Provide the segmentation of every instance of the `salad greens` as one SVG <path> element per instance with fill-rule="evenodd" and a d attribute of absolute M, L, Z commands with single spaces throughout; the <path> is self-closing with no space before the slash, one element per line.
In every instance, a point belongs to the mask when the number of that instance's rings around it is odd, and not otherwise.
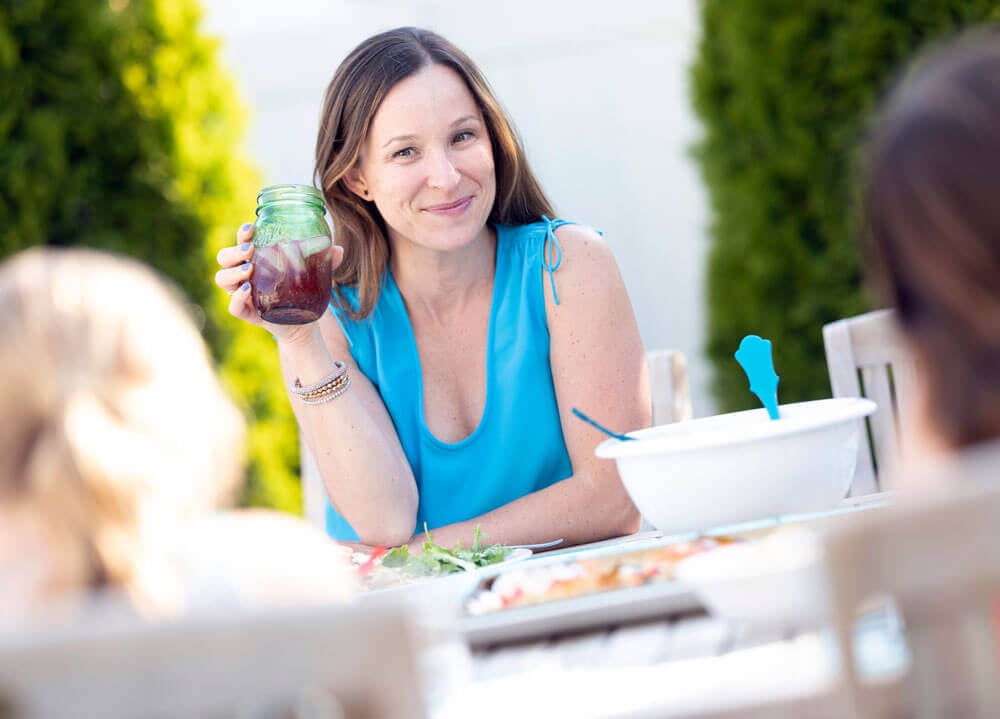
<path fill-rule="evenodd" d="M 482 544 L 483 537 L 479 525 L 475 527 L 472 547 L 468 549 L 463 548 L 461 542 L 457 543 L 454 549 L 450 550 L 435 543 L 432 535 L 425 525 L 426 540 L 422 543 L 422 554 L 410 554 L 408 546 L 404 545 L 390 549 L 381 557 L 382 566 L 393 568 L 414 576 L 434 576 L 450 574 L 463 571 L 469 571 L 503 561 L 511 553 L 511 548 L 498 544 Z"/>

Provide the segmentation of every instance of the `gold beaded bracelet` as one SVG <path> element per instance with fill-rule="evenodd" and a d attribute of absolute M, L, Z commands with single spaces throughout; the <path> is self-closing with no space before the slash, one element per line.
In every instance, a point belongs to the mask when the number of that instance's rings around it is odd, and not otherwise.
<path fill-rule="evenodd" d="M 310 399 L 327 394 L 335 390 L 348 381 L 348 375 L 344 374 L 324 384 L 313 390 L 305 391 L 300 390 L 296 392 L 301 398 Z"/>
<path fill-rule="evenodd" d="M 308 396 L 300 396 L 300 400 L 305 404 L 310 405 L 316 405 L 331 401 L 344 394 L 350 388 L 350 376 L 344 375 L 344 380 L 340 385 L 331 387 L 330 389 L 320 394 Z"/>
<path fill-rule="evenodd" d="M 346 363 L 339 360 L 333 360 L 335 368 L 331 374 L 312 384 L 303 387 L 298 377 L 290 388 L 291 393 L 297 395 L 304 404 L 318 404 L 330 401 L 342 395 L 351 386 Z"/>

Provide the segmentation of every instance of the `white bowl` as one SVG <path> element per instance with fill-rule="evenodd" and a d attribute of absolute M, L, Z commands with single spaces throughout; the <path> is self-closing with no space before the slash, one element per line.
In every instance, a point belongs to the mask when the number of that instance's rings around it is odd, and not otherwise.
<path fill-rule="evenodd" d="M 862 418 L 876 410 L 876 403 L 863 398 L 839 398 L 781 405 L 779 420 L 770 420 L 764 408 L 663 425 L 630 433 L 635 441 L 608 439 L 594 450 L 598 457 L 615 459 L 623 484 L 645 519 L 666 534 L 700 531 L 743 522 L 789 514 L 819 511 L 835 507 L 846 494 L 854 474 L 860 443 L 865 437 Z"/>
<path fill-rule="evenodd" d="M 823 567 L 821 541 L 815 533 L 795 527 L 779 529 L 763 539 L 723 546 L 681 561 L 674 571 L 677 580 L 689 586 L 713 615 L 731 621 L 773 628 L 801 630 L 813 629 L 823 625 L 829 618 L 829 591 Z"/>

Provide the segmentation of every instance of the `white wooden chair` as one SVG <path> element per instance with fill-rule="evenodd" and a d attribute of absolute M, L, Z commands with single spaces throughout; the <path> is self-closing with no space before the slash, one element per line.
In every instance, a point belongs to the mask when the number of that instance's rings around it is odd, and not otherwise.
<path fill-rule="evenodd" d="M 998 659 L 1000 592 L 1000 487 L 994 482 L 998 464 L 993 464 L 991 483 L 951 486 L 946 494 L 852 518 L 854 522 L 833 527 L 825 538 L 838 636 L 845 676 L 845 693 L 853 710 L 843 715 L 867 719 L 898 717 L 1000 717 L 1000 663 Z M 858 670 L 853 636 L 857 609 L 868 599 L 889 595 L 901 613 L 909 652 L 909 668 L 901 682 L 871 682 Z"/>
<path fill-rule="evenodd" d="M 668 349 L 658 349 L 645 352 L 650 382 L 653 426 L 690 419 L 692 414 L 686 359 L 682 352 Z M 304 441 L 300 441 L 302 490 L 305 518 L 319 528 L 325 529 L 325 514 L 326 494 L 316 463 Z"/>
<path fill-rule="evenodd" d="M 4 637 L 0 642 L 0 716 L 21 719 L 99 717 L 107 719 L 214 717 L 313 719 L 388 717 L 406 719 L 426 716 L 411 629 L 401 608 L 383 607 L 322 608 L 182 620 L 148 625 L 134 620 L 113 625 L 87 625 L 62 630 Z"/>
<path fill-rule="evenodd" d="M 681 351 L 666 349 L 654 349 L 646 352 L 647 367 L 649 376 L 652 405 L 652 422 L 653 426 L 692 419 L 692 412 L 686 358 Z"/>
<path fill-rule="evenodd" d="M 914 365 L 897 326 L 893 310 L 879 310 L 824 325 L 823 335 L 833 397 L 866 397 L 876 402 L 878 408 L 867 420 L 869 443 L 862 443 L 856 473 L 850 491 L 851 496 L 866 494 L 885 489 L 879 480 L 895 462 L 900 444 L 900 417 L 909 413 L 913 399 L 915 376 Z"/>

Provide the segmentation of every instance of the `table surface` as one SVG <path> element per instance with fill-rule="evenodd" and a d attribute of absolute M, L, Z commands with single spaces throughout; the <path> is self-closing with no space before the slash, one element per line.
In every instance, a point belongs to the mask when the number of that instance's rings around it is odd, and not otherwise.
<path fill-rule="evenodd" d="M 680 614 L 668 614 L 641 622 L 620 624 L 613 623 L 573 633 L 544 636 L 525 641 L 504 642 L 466 649 L 463 683 L 471 687 L 509 684 L 520 689 L 519 679 L 534 676 L 555 677 L 574 674 L 587 677 L 613 676 L 620 680 L 624 670 L 637 669 L 641 672 L 664 672 L 659 676 L 668 677 L 672 669 L 687 665 L 711 666 L 712 657 L 718 658 L 754 655 L 740 650 L 769 647 L 790 649 L 794 645 L 812 641 L 815 647 L 824 646 L 822 653 L 809 649 L 803 661 L 816 663 L 818 672 L 808 677 L 814 689 L 836 674 L 835 661 L 825 648 L 833 646 L 829 633 L 811 633 L 792 626 L 762 628 L 735 624 L 700 611 L 688 611 Z M 658 532 L 652 531 L 584 546 L 595 549 L 618 546 L 663 536 Z M 782 525 L 773 521 L 748 530 L 754 532 Z M 547 552 L 543 557 L 578 551 L 580 547 Z M 837 716 L 835 710 L 814 712 L 816 716 Z M 893 662 L 898 660 L 898 645 L 890 646 Z M 869 499 L 863 506 L 881 506 Z M 857 502 L 847 502 L 844 506 L 856 506 Z"/>

